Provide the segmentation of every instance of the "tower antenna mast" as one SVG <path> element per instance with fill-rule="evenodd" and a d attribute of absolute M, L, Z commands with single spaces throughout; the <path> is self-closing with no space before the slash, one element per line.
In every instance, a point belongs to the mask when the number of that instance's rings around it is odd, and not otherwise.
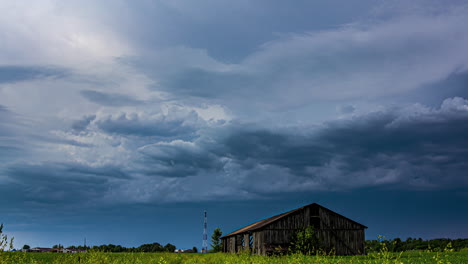
<path fill-rule="evenodd" d="M 207 213 L 205 209 L 204 214 L 204 227 L 203 238 L 202 253 L 207 253 L 208 251 L 207 233 Z"/>

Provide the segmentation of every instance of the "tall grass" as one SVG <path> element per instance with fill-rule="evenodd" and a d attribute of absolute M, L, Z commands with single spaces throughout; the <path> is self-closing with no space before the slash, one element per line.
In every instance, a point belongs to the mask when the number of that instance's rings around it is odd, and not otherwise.
<path fill-rule="evenodd" d="M 468 263 L 468 252 L 409 252 L 399 253 L 383 252 L 371 253 L 365 256 L 307 256 L 300 254 L 295 254 L 283 256 L 274 256 L 270 257 L 251 255 L 246 253 L 236 254 L 219 253 L 207 254 L 187 254 L 165 253 L 110 253 L 100 252 L 78 253 L 38 253 L 4 252 L 0 253 L 0 264 L 43 264 L 47 263 L 58 264 L 157 264 L 176 264 L 183 263 L 192 264 L 201 263 L 216 264 L 220 263 L 227 264 L 288 264 L 319 263 L 352 264 L 357 263 L 374 264 L 419 264 L 426 263 L 447 264 Z"/>
<path fill-rule="evenodd" d="M 1 233 L 2 227 L 0 225 L 0 264 L 44 264 L 48 263 L 57 264 L 177 264 L 181 263 L 194 264 L 201 263 L 216 264 L 220 263 L 227 264 L 294 264 L 311 263 L 352 264 L 356 263 L 373 264 L 421 264 L 425 263 L 448 264 L 468 263 L 468 250 L 462 250 L 455 253 L 450 244 L 442 251 L 433 252 L 432 250 L 394 253 L 389 251 L 385 241 L 378 252 L 371 252 L 367 255 L 359 256 L 325 256 L 321 255 L 309 256 L 302 254 L 296 254 L 272 256 L 271 257 L 252 255 L 248 252 L 244 252 L 237 254 L 218 253 L 208 254 L 144 253 L 111 253 L 95 251 L 91 251 L 87 253 L 38 253 L 8 252 L 2 251 L 7 248 L 12 248 L 12 240 L 8 241 L 7 237 Z"/>

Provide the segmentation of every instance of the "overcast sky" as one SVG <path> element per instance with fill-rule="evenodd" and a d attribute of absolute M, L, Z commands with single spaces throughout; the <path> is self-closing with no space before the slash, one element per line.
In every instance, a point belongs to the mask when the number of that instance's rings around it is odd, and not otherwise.
<path fill-rule="evenodd" d="M 468 237 L 468 1 L 353 1 L 323 0 L 315 1 L 177 0 L 169 1 L 93 0 L 0 1 L 0 222 L 5 223 L 5 232 L 16 237 L 17 246 L 81 245 L 85 236 L 90 245 L 109 243 L 131 246 L 154 242 L 175 244 L 178 248 L 201 247 L 203 227 L 203 210 L 209 210 L 209 233 L 218 226 L 226 233 L 253 221 L 310 203 L 316 202 L 369 227 L 365 238 L 374 240 L 379 234 L 391 237 Z"/>

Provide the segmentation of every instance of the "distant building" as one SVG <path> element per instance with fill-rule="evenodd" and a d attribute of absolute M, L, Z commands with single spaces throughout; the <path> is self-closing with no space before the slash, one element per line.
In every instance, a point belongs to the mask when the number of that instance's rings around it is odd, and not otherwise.
<path fill-rule="evenodd" d="M 180 249 L 173 251 L 176 253 L 194 253 L 194 250 L 192 249 L 187 249 L 185 250 Z"/>
<path fill-rule="evenodd" d="M 88 251 L 84 249 L 72 248 L 63 248 L 58 252 L 65 253 L 84 253 Z"/>
<path fill-rule="evenodd" d="M 44 252 L 58 252 L 59 249 L 57 248 L 46 248 L 34 247 L 36 248 L 32 248 L 27 251 L 28 252 L 39 252 L 37 253 Z"/>
<path fill-rule="evenodd" d="M 262 255 L 267 255 L 279 250 L 285 250 L 289 248 L 293 234 L 302 229 L 313 226 L 321 244 L 321 248 L 327 251 L 334 250 L 336 255 L 354 255 L 365 254 L 365 236 L 364 231 L 367 227 L 328 209 L 316 203 L 312 203 L 303 207 L 259 221 L 232 232 L 222 237 L 222 246 L 223 252 L 236 252 L 249 249 L 255 254 Z"/>

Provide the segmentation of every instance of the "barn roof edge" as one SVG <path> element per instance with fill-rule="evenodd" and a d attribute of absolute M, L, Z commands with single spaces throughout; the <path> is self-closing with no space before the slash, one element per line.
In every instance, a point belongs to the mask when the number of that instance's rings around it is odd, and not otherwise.
<path fill-rule="evenodd" d="M 235 235 L 244 233 L 258 230 L 269 224 L 270 224 L 287 216 L 293 213 L 303 209 L 307 207 L 315 205 L 320 207 L 330 212 L 346 219 L 349 221 L 361 226 L 365 229 L 369 228 L 368 227 L 357 222 L 344 216 L 316 203 L 311 203 L 289 211 L 260 220 L 236 230 L 231 232 L 228 234 L 221 237 L 222 238 L 226 238 Z"/>

